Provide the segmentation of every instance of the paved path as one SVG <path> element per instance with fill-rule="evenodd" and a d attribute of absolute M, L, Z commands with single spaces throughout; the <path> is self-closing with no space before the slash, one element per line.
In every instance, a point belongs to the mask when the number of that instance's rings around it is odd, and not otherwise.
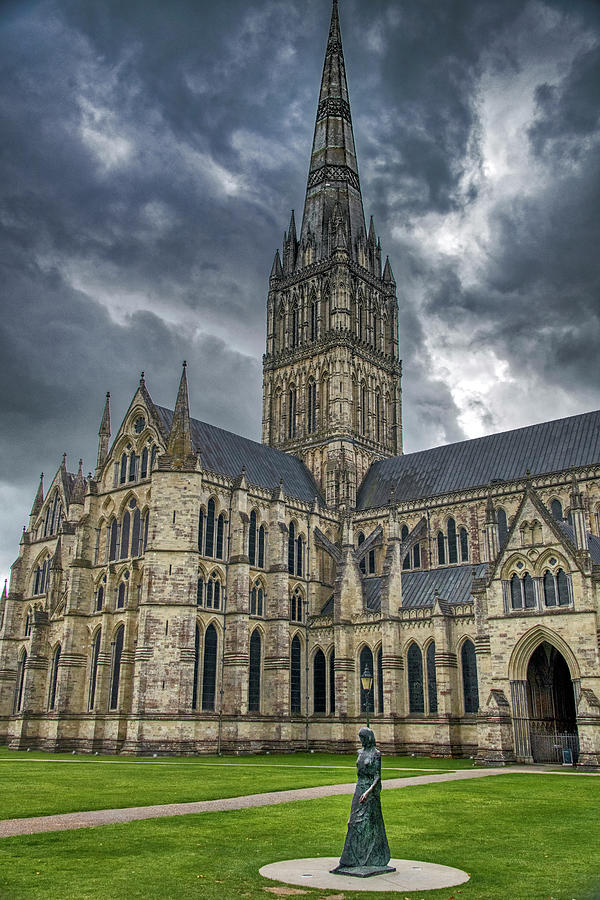
<path fill-rule="evenodd" d="M 343 794 L 354 794 L 355 782 L 348 784 L 329 785 L 205 801 L 80 812 L 38 817 L 0 820 L 0 838 L 46 832 L 68 830 L 156 818 L 266 806 Z M 419 785 L 462 780 L 514 773 L 539 774 L 553 774 L 546 770 L 515 766 L 511 767 L 467 770 L 384 780 L 383 785 L 385 789 L 397 789 Z"/>

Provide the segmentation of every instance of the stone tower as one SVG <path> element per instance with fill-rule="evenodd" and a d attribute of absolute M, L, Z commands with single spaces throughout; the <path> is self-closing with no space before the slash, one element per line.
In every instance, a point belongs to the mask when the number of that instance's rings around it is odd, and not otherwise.
<path fill-rule="evenodd" d="M 354 506 L 358 486 L 372 461 L 402 453 L 401 395 L 401 365 L 398 348 L 398 312 L 395 281 L 388 258 L 382 268 L 381 246 L 372 221 L 366 230 L 356 156 L 337 5 L 334 1 L 320 92 L 301 232 L 298 238 L 294 213 L 284 237 L 282 257 L 277 250 L 270 278 L 267 320 L 267 342 L 263 365 L 263 442 L 301 457 L 308 465 L 332 506 Z"/>

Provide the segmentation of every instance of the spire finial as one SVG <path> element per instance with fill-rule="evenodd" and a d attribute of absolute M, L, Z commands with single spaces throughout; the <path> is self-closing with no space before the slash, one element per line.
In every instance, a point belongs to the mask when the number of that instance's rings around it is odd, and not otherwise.
<path fill-rule="evenodd" d="M 66 469 L 67 452 L 64 452 L 62 457 L 62 461 L 61 466 Z"/>
<path fill-rule="evenodd" d="M 168 440 L 167 453 L 175 460 L 182 462 L 194 456 L 191 432 L 187 378 L 187 362 L 183 361 L 182 371 L 174 413 Z"/>
<path fill-rule="evenodd" d="M 145 371 L 142 371 L 140 377 L 140 386 L 145 386 Z"/>

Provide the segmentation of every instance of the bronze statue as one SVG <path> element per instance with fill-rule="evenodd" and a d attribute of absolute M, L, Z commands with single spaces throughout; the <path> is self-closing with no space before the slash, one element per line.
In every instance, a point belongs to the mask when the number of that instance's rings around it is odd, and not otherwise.
<path fill-rule="evenodd" d="M 369 728 L 363 728 L 358 732 L 362 745 L 357 758 L 357 783 L 352 802 L 346 840 L 339 864 L 331 873 L 364 877 L 396 871 L 393 867 L 389 867 L 390 853 L 380 804 L 381 780 L 381 752 L 376 748 L 374 732 Z"/>

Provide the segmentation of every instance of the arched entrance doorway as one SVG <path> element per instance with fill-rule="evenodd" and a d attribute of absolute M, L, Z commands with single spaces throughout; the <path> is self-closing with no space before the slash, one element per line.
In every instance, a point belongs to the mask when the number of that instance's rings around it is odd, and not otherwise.
<path fill-rule="evenodd" d="M 573 762 L 577 760 L 579 748 L 576 719 L 576 706 L 573 682 L 565 657 L 551 644 L 544 640 L 533 652 L 528 663 L 526 688 L 531 748 L 531 754 L 535 762 L 563 762 L 563 750 L 570 750 Z"/>

